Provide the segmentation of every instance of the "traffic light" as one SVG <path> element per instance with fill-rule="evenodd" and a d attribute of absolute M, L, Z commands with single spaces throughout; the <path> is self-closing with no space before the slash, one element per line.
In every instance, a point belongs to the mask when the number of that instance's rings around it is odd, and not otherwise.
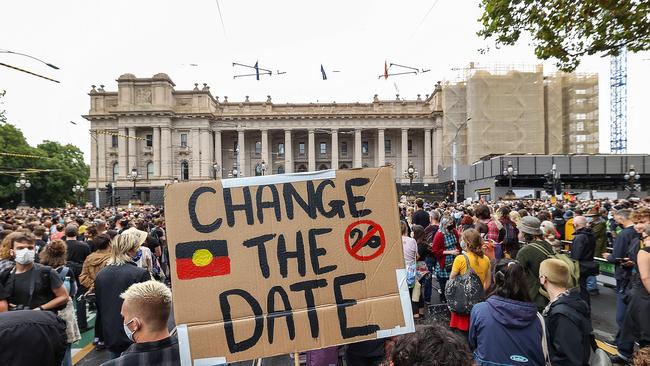
<path fill-rule="evenodd" d="M 109 183 L 105 185 L 105 186 L 107 190 L 107 196 L 111 197 L 112 195 L 113 197 L 113 187 L 112 183 L 109 182 Z"/>

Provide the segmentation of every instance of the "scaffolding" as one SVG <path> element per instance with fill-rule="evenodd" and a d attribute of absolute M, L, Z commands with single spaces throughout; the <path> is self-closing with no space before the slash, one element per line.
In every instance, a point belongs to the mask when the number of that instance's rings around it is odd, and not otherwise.
<path fill-rule="evenodd" d="M 610 71 L 610 152 L 616 154 L 622 154 L 627 152 L 627 51 L 623 47 L 619 55 L 611 58 Z"/>

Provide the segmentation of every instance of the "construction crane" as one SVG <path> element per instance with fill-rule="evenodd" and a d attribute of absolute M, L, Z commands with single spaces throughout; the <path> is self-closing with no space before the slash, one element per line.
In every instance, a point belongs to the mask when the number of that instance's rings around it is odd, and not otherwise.
<path fill-rule="evenodd" d="M 610 152 L 614 154 L 623 154 L 627 152 L 627 49 L 621 48 L 619 55 L 611 57 L 610 68 Z"/>

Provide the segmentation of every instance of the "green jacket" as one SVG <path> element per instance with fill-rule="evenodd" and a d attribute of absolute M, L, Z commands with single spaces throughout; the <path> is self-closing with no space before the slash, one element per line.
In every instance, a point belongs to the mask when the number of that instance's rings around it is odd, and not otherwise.
<path fill-rule="evenodd" d="M 601 219 L 593 222 L 591 226 L 592 230 L 592 233 L 594 237 L 596 242 L 595 251 L 594 253 L 596 257 L 601 257 L 606 250 L 607 246 L 607 243 L 606 230 L 607 232 L 606 223 L 604 220 Z"/>
<path fill-rule="evenodd" d="M 539 278 L 539 269 L 541 262 L 548 258 L 546 254 L 534 247 L 527 244 L 522 247 L 517 254 L 516 259 L 524 268 L 527 274 L 527 283 L 530 297 L 537 307 L 539 311 L 542 311 L 550 301 L 539 292 L 540 287 Z M 536 240 L 530 243 L 536 243 L 544 247 L 549 253 L 553 253 L 553 247 L 545 241 Z"/>

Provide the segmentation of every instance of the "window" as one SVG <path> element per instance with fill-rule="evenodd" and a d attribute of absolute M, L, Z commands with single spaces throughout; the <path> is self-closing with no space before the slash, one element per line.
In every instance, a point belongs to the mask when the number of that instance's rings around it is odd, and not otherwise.
<path fill-rule="evenodd" d="M 111 147 L 113 148 L 117 148 L 118 146 L 118 136 L 114 135 L 112 135 L 111 138 Z"/>
<path fill-rule="evenodd" d="M 113 182 L 117 181 L 119 173 L 119 167 L 117 162 L 115 162 L 112 166 L 112 182 Z M 116 135 L 115 137 L 117 137 Z"/>
<path fill-rule="evenodd" d="M 583 144 L 580 144 L 576 145 L 576 153 L 584 153 L 584 146 Z"/>
<path fill-rule="evenodd" d="M 576 100 L 576 104 L 581 105 L 585 103 L 585 99 L 581 98 Z"/>
<path fill-rule="evenodd" d="M 576 119 L 579 120 L 585 120 L 587 119 L 587 115 L 584 113 L 577 113 L 576 115 Z"/>
<path fill-rule="evenodd" d="M 154 172 L 154 166 L 153 162 L 148 162 L 146 166 L 146 179 L 148 180 L 152 178 L 153 178 Z"/>
<path fill-rule="evenodd" d="M 579 131 L 584 131 L 584 122 L 578 122 L 576 125 L 576 130 Z"/>
<path fill-rule="evenodd" d="M 281 166 L 278 166 L 277 170 L 277 174 L 283 174 L 285 173 L 285 169 L 283 165 L 279 165 Z"/>
<path fill-rule="evenodd" d="M 391 140 L 387 139 L 386 138 L 384 146 L 385 148 L 385 154 L 391 154 L 392 150 Z"/>
<path fill-rule="evenodd" d="M 576 142 L 585 142 L 586 140 L 586 135 L 576 135 Z"/>
<path fill-rule="evenodd" d="M 279 143 L 278 146 L 278 155 L 280 156 L 284 156 L 285 152 L 284 143 Z M 284 173 L 284 168 L 282 168 L 283 170 Z M 283 173 L 278 173 L 281 174 Z"/>
<path fill-rule="evenodd" d="M 410 139 L 408 139 L 408 154 L 412 154 L 413 152 L 412 140 Z"/>
<path fill-rule="evenodd" d="M 146 137 L 146 147 L 152 147 L 153 145 L 153 135 L 151 134 L 147 134 Z"/>
<path fill-rule="evenodd" d="M 180 136 L 180 146 L 183 147 L 187 147 L 187 135 L 186 133 L 182 133 Z"/>
<path fill-rule="evenodd" d="M 369 149 L 369 145 L 368 141 L 363 141 L 361 147 L 362 155 L 368 155 Z"/>
<path fill-rule="evenodd" d="M 587 92 L 587 90 L 585 89 L 576 89 L 575 92 L 575 94 L 586 94 Z"/>
<path fill-rule="evenodd" d="M 257 155 L 261 155 L 262 149 L 262 145 L 261 141 L 256 141 L 255 144 L 255 154 Z"/>
<path fill-rule="evenodd" d="M 302 164 L 298 166 L 297 172 L 306 172 L 308 171 L 306 166 L 303 164 Z"/>
<path fill-rule="evenodd" d="M 327 153 L 327 143 L 323 142 L 320 142 L 320 154 L 322 155 L 326 155 Z"/>
<path fill-rule="evenodd" d="M 187 161 L 183 161 L 181 164 L 181 180 L 185 181 L 188 180 L 189 180 L 189 165 Z"/>
<path fill-rule="evenodd" d="M 323 170 L 327 170 L 328 168 L 329 167 L 325 164 L 321 164 L 318 168 L 319 171 Z"/>
<path fill-rule="evenodd" d="M 339 168 L 340 169 L 348 169 L 349 167 L 345 164 L 341 164 Z"/>
<path fill-rule="evenodd" d="M 305 153 L 305 143 L 303 142 L 299 142 L 298 151 L 299 155 L 304 155 Z"/>
<path fill-rule="evenodd" d="M 340 152 L 342 156 L 347 156 L 348 149 L 347 148 L 347 142 L 341 142 L 340 148 Z"/>

